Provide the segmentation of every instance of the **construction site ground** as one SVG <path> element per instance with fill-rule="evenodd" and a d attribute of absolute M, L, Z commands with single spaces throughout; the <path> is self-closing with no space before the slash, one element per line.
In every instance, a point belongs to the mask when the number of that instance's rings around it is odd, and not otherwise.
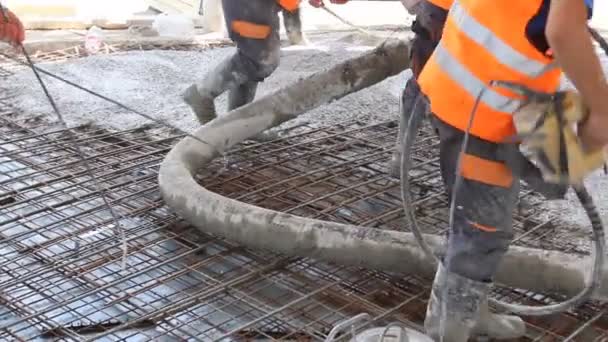
<path fill-rule="evenodd" d="M 155 123 L 47 77 L 43 78 L 71 129 L 61 127 L 31 71 L 5 56 L 0 58 L 0 314 L 0 341 L 198 341 L 231 340 L 322 341 L 337 322 L 363 312 L 371 314 L 374 326 L 397 320 L 420 331 L 431 281 L 413 274 L 394 274 L 278 255 L 271 251 L 251 250 L 192 228 L 163 203 L 158 190 L 157 171 L 164 156 L 184 134 L 161 123 Z M 408 77 L 406 73 L 318 109 L 280 127 L 281 139 L 265 143 L 244 142 L 200 174 L 201 184 L 222 195 L 263 207 L 304 216 L 383 229 L 405 230 L 398 180 L 387 176 L 385 168 L 396 139 L 399 92 Z M 182 130 L 190 131 L 197 126 L 187 107 L 178 99 L 181 91 L 235 49 L 217 37 L 200 36 L 193 42 L 125 38 L 116 31 L 117 38 L 94 56 L 88 56 L 78 41 L 34 54 L 35 62 L 46 70 L 87 87 Z M 537 195 L 524 189 L 522 206 L 517 210 L 515 244 L 589 255 L 588 226 L 574 201 L 546 203 Z M 280 69 L 261 85 L 260 96 L 304 76 L 361 53 L 379 42 L 352 31 L 309 31 L 310 47 L 284 47 Z M 574 311 L 547 317 L 525 317 L 529 333 L 519 341 L 603 341 L 608 339 L 607 306 L 591 301 Z M 427 128 L 414 151 L 417 214 L 427 233 L 443 234 L 447 226 L 447 203 L 439 176 L 434 134 Z M 564 299 L 559 296 L 497 286 L 493 295 L 506 301 L 541 305 Z M 599 172 L 589 182 L 607 221 L 607 183 Z M 380 38 L 410 36 L 406 28 L 373 30 Z M 30 35 L 44 41 L 64 33 L 43 32 Z M 122 230 L 114 225 L 107 203 L 121 219 Z M 219 99 L 217 107 L 224 108 L 225 98 Z"/>

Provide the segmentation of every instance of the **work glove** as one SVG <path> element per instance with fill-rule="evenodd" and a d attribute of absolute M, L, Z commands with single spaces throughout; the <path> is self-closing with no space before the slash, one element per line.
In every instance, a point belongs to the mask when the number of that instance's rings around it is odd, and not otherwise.
<path fill-rule="evenodd" d="M 309 0 L 309 4 L 314 7 L 317 8 L 324 7 L 325 5 L 323 0 Z M 330 3 L 335 4 L 345 4 L 350 0 L 330 0 Z"/>
<path fill-rule="evenodd" d="M 16 15 L 9 10 L 5 8 L 3 10 L 5 15 L 0 17 L 0 40 L 8 43 L 14 46 L 18 46 L 22 44 L 25 38 L 25 31 L 23 25 Z"/>
<path fill-rule="evenodd" d="M 539 167 L 545 181 L 553 183 L 570 184 L 576 185 L 582 183 L 585 176 L 605 165 L 605 157 L 603 149 L 590 151 L 585 148 L 577 135 L 577 126 L 584 122 L 589 114 L 589 108 L 584 104 L 581 96 L 573 91 L 561 91 L 554 94 L 537 93 L 520 87 L 519 91 L 515 90 L 526 97 L 524 104 L 513 115 L 514 124 L 521 144 L 530 154 L 529 158 Z"/>

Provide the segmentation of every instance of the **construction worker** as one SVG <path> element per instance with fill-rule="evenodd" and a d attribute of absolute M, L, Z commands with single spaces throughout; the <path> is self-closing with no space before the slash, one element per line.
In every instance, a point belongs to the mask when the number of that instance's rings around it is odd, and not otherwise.
<path fill-rule="evenodd" d="M 0 17 L 0 41 L 6 42 L 14 46 L 18 46 L 22 44 L 25 38 L 25 32 L 24 27 L 20 20 L 14 13 L 7 9 L 3 8 L 3 17 L 4 18 Z"/>
<path fill-rule="evenodd" d="M 401 108 L 399 128 L 399 133 L 397 139 L 396 147 L 389 162 L 388 169 L 389 174 L 396 178 L 400 178 L 401 150 L 402 150 L 401 143 L 406 126 L 412 109 L 420 93 L 420 89 L 416 81 L 422 69 L 433 52 L 441 37 L 443 28 L 448 12 L 453 0 L 421 0 L 404 2 L 404 5 L 408 11 L 417 16 L 411 28 L 415 35 L 412 41 L 410 53 L 410 60 L 413 77 L 407 83 L 401 99 Z M 424 106 L 419 106 L 417 110 L 425 110 Z"/>
<path fill-rule="evenodd" d="M 183 94 L 184 101 L 191 107 L 200 123 L 205 124 L 216 117 L 214 99 L 226 91 L 229 91 L 228 102 L 228 110 L 233 110 L 250 102 L 254 99 L 258 83 L 271 75 L 278 65 L 280 56 L 279 21 L 278 13 L 281 9 L 293 12 L 299 8 L 300 0 L 223 0 L 222 5 L 226 23 L 231 39 L 237 44 L 237 53 L 223 61 L 201 81 L 189 87 Z M 329 0 L 333 3 L 342 3 L 342 0 Z M 261 135 L 262 140 L 268 138 Z M 316 4 L 319 0 L 312 0 Z"/>
<path fill-rule="evenodd" d="M 518 105 L 518 97 L 505 89 L 485 88 L 493 79 L 516 82 L 534 90 L 551 93 L 558 90 L 562 71 L 569 77 L 590 109 L 590 115 L 577 131 L 585 150 L 596 151 L 608 144 L 608 86 L 598 58 L 595 54 L 587 23 L 592 11 L 593 1 L 575 0 L 456 0 L 450 9 L 440 42 L 417 79 L 431 106 L 432 120 L 440 139 L 440 162 L 442 177 L 451 200 L 455 201 L 447 249 L 435 277 L 425 319 L 425 330 L 436 341 L 461 342 L 482 334 L 492 339 L 511 339 L 525 334 L 525 324 L 519 317 L 493 314 L 488 311 L 487 296 L 497 269 L 512 240 L 512 212 L 518 196 L 519 179 L 500 154 L 510 146 L 504 142 L 516 134 L 512 116 Z M 470 134 L 466 150 L 460 155 L 465 132 Z M 456 193 L 451 193 L 456 177 L 463 177 Z M 479 97 L 479 105 L 469 126 L 475 101 Z M 555 61 L 557 68 L 549 68 Z"/>

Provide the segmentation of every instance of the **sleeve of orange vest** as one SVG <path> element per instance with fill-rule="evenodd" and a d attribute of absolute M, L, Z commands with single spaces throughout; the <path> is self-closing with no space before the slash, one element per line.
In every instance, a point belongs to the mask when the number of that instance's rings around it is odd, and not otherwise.
<path fill-rule="evenodd" d="M 3 15 L 0 19 L 0 41 L 3 41 L 15 46 L 20 45 L 24 41 L 25 37 L 25 32 L 24 27 L 20 20 L 14 13 L 7 9 L 3 7 Z"/>

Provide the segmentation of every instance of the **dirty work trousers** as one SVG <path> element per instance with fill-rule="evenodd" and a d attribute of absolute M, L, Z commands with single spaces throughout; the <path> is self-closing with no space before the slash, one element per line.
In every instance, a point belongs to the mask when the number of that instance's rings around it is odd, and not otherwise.
<path fill-rule="evenodd" d="M 483 282 L 491 282 L 499 264 L 513 237 L 512 225 L 513 219 L 512 214 L 517 202 L 520 181 L 507 165 L 503 155 L 517 152 L 515 145 L 496 144 L 473 136 L 469 136 L 468 146 L 462 157 L 460 171 L 457 170 L 458 157 L 460 154 L 465 133 L 445 123 L 433 115 L 432 122 L 440 139 L 440 163 L 441 173 L 450 201 L 455 200 L 455 208 L 452 229 L 449 234 L 448 245 L 444 259 L 444 265 L 450 271 L 472 280 Z M 457 174 L 463 178 L 457 193 L 452 193 Z"/>
<path fill-rule="evenodd" d="M 422 0 L 417 10 L 416 19 L 412 26 L 412 30 L 415 34 L 410 51 L 410 58 L 413 74 L 413 78 L 408 81 L 402 95 L 402 120 L 399 126 L 399 134 L 397 140 L 397 146 L 400 146 L 401 141 L 407 125 L 411 111 L 415 108 L 419 108 L 419 110 L 424 110 L 422 106 L 416 105 L 416 103 L 421 97 L 421 91 L 416 81 L 428 59 L 429 59 L 441 38 L 444 25 L 449 12 L 427 1 Z"/>
<path fill-rule="evenodd" d="M 233 60 L 237 72 L 241 73 L 251 82 L 260 82 L 269 76 L 278 67 L 280 55 L 280 38 L 279 33 L 280 21 L 278 15 L 281 8 L 275 0 L 222 0 L 222 4 L 227 28 L 231 39 L 237 45 L 237 53 Z"/>
<path fill-rule="evenodd" d="M 296 35 L 297 36 L 302 36 L 302 31 L 301 12 L 299 7 L 293 11 L 289 11 L 282 8 L 282 13 L 285 30 L 288 36 Z"/>

